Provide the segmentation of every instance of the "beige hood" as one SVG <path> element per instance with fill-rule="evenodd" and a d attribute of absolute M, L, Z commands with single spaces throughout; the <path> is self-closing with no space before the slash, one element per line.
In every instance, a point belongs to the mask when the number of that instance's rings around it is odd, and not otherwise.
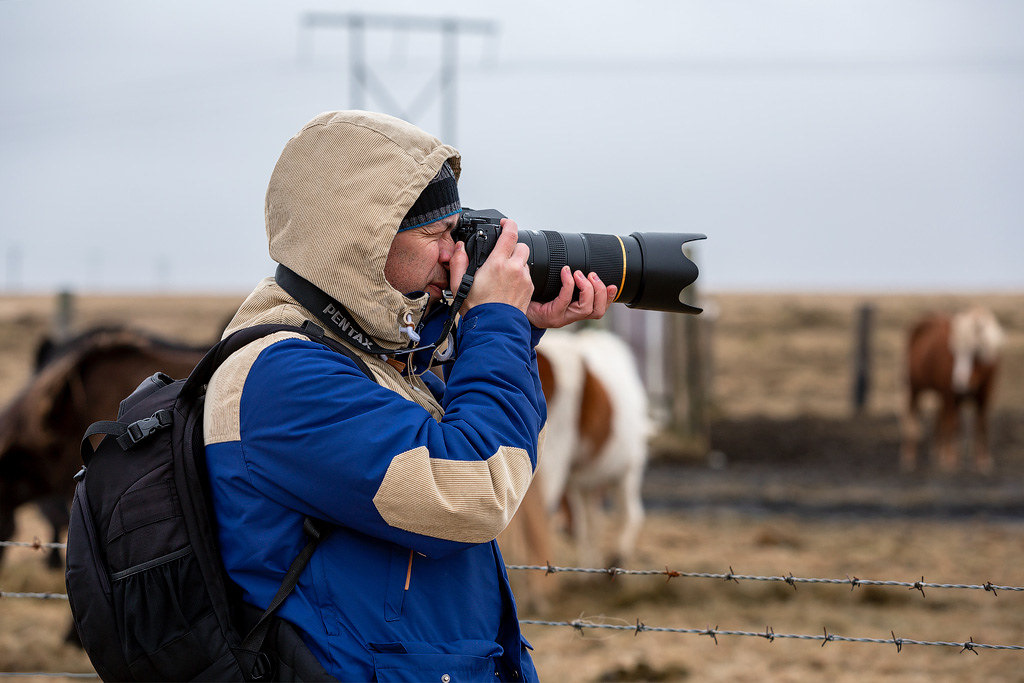
<path fill-rule="evenodd" d="M 384 278 L 384 267 L 389 248 L 403 217 L 447 159 L 457 180 L 461 171 L 458 151 L 405 121 L 387 115 L 358 111 L 324 112 L 308 123 L 287 143 L 272 174 L 266 196 L 265 214 L 270 256 L 342 303 L 369 334 L 390 346 L 408 342 L 399 332 L 399 317 L 410 311 L 417 323 L 427 302 L 427 294 L 412 300 L 393 288 Z"/>

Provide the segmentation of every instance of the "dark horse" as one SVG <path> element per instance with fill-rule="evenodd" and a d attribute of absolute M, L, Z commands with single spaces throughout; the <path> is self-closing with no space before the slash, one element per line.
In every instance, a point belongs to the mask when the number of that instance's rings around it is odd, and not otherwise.
<path fill-rule="evenodd" d="M 70 500 L 74 490 L 73 475 L 81 468 L 80 441 L 87 426 L 97 420 L 116 418 L 119 402 L 143 380 L 158 370 L 176 378 L 186 376 L 202 356 L 206 349 L 161 340 L 139 331 L 121 327 L 104 327 L 91 330 L 59 345 L 44 341 L 38 349 L 36 371 L 27 384 L 0 415 L 0 540 L 10 540 L 15 530 L 14 511 L 24 503 L 36 503 L 53 528 L 53 541 L 58 542 L 68 522 Z M 60 553 L 55 549 L 48 559 L 51 566 L 61 567 Z M 5 547 L 0 546 L 0 558 Z"/>
<path fill-rule="evenodd" d="M 974 465 L 979 472 L 990 473 L 993 466 L 988 444 L 988 410 L 998 369 L 999 353 L 1003 340 L 1003 333 L 993 314 L 985 309 L 975 308 L 952 316 L 933 315 L 919 322 L 912 328 L 909 339 L 907 362 L 908 401 L 904 422 L 901 466 L 904 471 L 914 470 L 921 433 L 919 398 L 924 391 L 937 391 L 941 402 L 937 421 L 936 446 L 939 466 L 946 471 L 955 470 L 957 461 L 957 442 L 960 414 L 965 404 L 974 403 L 974 432 L 973 443 Z"/>

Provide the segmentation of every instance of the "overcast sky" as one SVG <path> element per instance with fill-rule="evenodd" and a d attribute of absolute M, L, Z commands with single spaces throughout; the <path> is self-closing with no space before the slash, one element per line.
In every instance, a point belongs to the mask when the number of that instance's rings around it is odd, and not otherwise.
<path fill-rule="evenodd" d="M 611 233 L 653 230 L 707 233 L 696 254 L 708 290 L 915 291 L 1024 291 L 1024 7 L 1020 0 L 714 0 L 618 2 L 389 2 L 0 0 L 0 288 L 34 292 L 59 289 L 246 291 L 271 270 L 263 227 L 263 197 L 272 167 L 286 140 L 318 112 L 352 107 L 348 34 L 342 30 L 302 30 L 302 16 L 312 10 L 493 20 L 496 35 L 461 35 L 453 130 L 446 130 L 436 83 L 441 43 L 437 34 L 371 30 L 365 35 L 369 65 L 379 88 L 365 95 L 362 106 L 408 117 L 435 134 L 451 137 L 465 157 L 461 193 L 464 205 L 499 208 L 525 227 Z"/>

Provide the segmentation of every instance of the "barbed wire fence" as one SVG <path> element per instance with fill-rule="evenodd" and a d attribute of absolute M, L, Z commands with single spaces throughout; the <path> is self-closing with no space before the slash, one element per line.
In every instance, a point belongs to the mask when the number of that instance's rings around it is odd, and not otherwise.
<path fill-rule="evenodd" d="M 760 575 L 736 573 L 730 565 L 728 572 L 702 572 L 673 570 L 667 566 L 663 569 L 628 569 L 617 567 L 602 568 L 557 566 L 549 563 L 544 565 L 506 564 L 508 571 L 541 572 L 547 574 L 578 574 L 603 575 L 613 579 L 620 577 L 664 576 L 667 582 L 673 579 L 694 579 L 715 580 L 739 584 L 744 581 L 784 583 L 796 590 L 800 584 L 849 585 L 851 592 L 860 587 L 903 588 L 919 592 L 924 599 L 927 590 L 960 590 L 989 592 L 997 598 L 1000 592 L 1024 592 L 1024 586 L 994 584 L 990 581 L 979 583 L 939 583 L 925 581 L 924 576 L 913 581 L 866 579 L 848 575 L 844 578 L 802 577 L 792 575 Z M 724 629 L 718 627 L 692 628 L 648 625 L 637 616 L 634 624 L 612 623 L 582 616 L 568 621 L 520 619 L 522 625 L 570 628 L 582 636 L 589 630 L 604 630 L 630 632 L 635 636 L 645 633 L 663 633 L 709 637 L 718 645 L 718 637 L 739 637 L 763 639 L 772 642 L 776 640 L 800 640 L 820 642 L 822 647 L 829 643 L 862 643 L 894 646 L 899 654 L 906 645 L 958 648 L 960 652 L 978 655 L 980 650 L 1024 651 L 1024 646 L 976 642 L 972 635 L 965 641 L 924 640 L 901 637 L 891 630 L 889 638 L 856 637 L 830 633 L 826 627 L 821 634 L 778 633 L 768 624 L 763 631 Z M 0 592 L 0 599 L 68 600 L 67 594 L 40 592 Z M 44 543 L 37 539 L 31 542 L 2 541 L 0 547 L 26 547 L 41 551 L 67 547 L 62 543 Z M 96 676 L 88 673 L 0 672 L 0 677 L 25 676 L 83 678 Z"/>
<path fill-rule="evenodd" d="M 769 576 L 736 574 L 730 565 L 728 573 L 686 572 L 670 570 L 667 566 L 662 570 L 632 570 L 615 567 L 602 568 L 560 567 L 549 565 L 506 565 L 506 569 L 526 571 L 542 571 L 547 574 L 566 573 L 598 574 L 607 575 L 613 578 L 617 576 L 666 576 L 667 580 L 674 578 L 699 578 L 732 581 L 738 583 L 742 580 L 753 581 L 786 583 L 796 589 L 797 584 L 841 584 L 850 585 L 852 590 L 861 586 L 905 587 L 919 591 L 924 595 L 925 588 L 945 589 L 983 590 L 998 595 L 998 591 L 1019 592 L 1024 591 L 1024 587 L 992 584 L 990 581 L 983 584 L 928 583 L 922 575 L 920 580 L 911 582 L 905 581 L 861 579 L 856 577 L 836 578 L 819 578 L 797 577 L 791 574 L 784 576 Z"/>
<path fill-rule="evenodd" d="M 89 672 L 40 672 L 0 672 L 0 678 L 40 677 L 43 678 L 61 678 L 84 679 L 99 679 L 98 674 Z"/>
<path fill-rule="evenodd" d="M 603 575 L 613 579 L 619 576 L 665 576 L 667 582 L 674 578 L 697 579 L 709 579 L 730 582 L 750 581 L 786 583 L 796 590 L 799 584 L 850 585 L 851 591 L 862 586 L 873 586 L 891 588 L 901 587 L 920 592 L 922 597 L 926 597 L 925 589 L 981 590 L 997 596 L 999 591 L 1022 592 L 1024 587 L 994 584 L 990 581 L 978 584 L 925 582 L 924 576 L 914 581 L 862 579 L 855 576 L 842 578 L 797 577 L 790 573 L 786 575 L 757 575 L 736 573 L 730 565 L 728 572 L 718 573 L 671 570 L 668 566 L 661 570 L 644 569 L 564 567 L 549 565 L 506 565 L 507 569 L 513 571 L 541 571 L 547 574 L 569 573 Z M 684 628 L 647 625 L 637 617 L 635 625 L 604 623 L 582 617 L 571 621 L 559 621 L 520 619 L 520 624 L 572 628 L 582 635 L 585 629 L 603 629 L 619 631 L 632 631 L 635 636 L 645 632 L 658 632 L 711 637 L 717 645 L 719 636 L 730 636 L 763 638 L 770 642 L 779 639 L 821 641 L 822 647 L 829 642 L 844 642 L 894 645 L 899 653 L 905 645 L 915 645 L 959 648 L 960 652 L 971 652 L 977 655 L 980 649 L 1024 651 L 1024 646 L 977 643 L 971 635 L 967 641 L 932 641 L 898 637 L 894 631 L 890 631 L 891 638 L 850 637 L 830 633 L 824 627 L 822 635 L 778 633 L 769 625 L 764 632 L 759 632 L 714 628 Z"/>

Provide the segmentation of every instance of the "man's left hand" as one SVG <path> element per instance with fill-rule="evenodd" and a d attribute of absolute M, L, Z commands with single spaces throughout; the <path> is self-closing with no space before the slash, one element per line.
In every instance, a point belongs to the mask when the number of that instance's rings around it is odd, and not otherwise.
<path fill-rule="evenodd" d="M 557 297 L 547 303 L 530 302 L 526 311 L 527 317 L 533 326 L 540 328 L 559 328 L 582 319 L 599 319 L 604 315 L 617 293 L 617 287 L 613 285 L 605 286 L 596 273 L 590 273 L 589 277 L 578 270 L 573 274 L 569 266 L 564 266 L 560 274 L 562 287 Z M 580 290 L 578 300 L 572 302 L 573 285 Z"/>

